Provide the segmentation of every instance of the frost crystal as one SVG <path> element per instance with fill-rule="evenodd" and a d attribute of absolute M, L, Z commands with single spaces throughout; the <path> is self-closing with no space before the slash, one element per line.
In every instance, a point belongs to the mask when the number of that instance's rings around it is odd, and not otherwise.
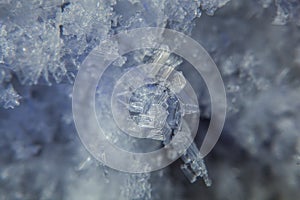
<path fill-rule="evenodd" d="M 213 15 L 218 8 L 222 7 L 231 0 L 202 0 L 201 3 L 201 8 L 209 15 Z"/>
<path fill-rule="evenodd" d="M 10 83 L 7 87 L 3 88 L 0 87 L 0 105 L 3 104 L 3 107 L 7 109 L 8 108 L 14 108 L 14 107 L 19 105 L 20 104 L 19 101 L 21 98 L 16 92 L 13 88 L 11 84 Z"/>
<path fill-rule="evenodd" d="M 22 84 L 37 84 L 40 82 L 45 82 L 50 85 L 54 82 L 58 83 L 65 80 L 72 83 L 79 65 L 89 51 L 101 41 L 111 34 L 112 30 L 127 29 L 145 26 L 157 26 L 164 27 L 167 25 L 174 29 L 189 33 L 193 25 L 192 20 L 201 14 L 200 6 L 207 7 L 208 11 L 210 6 L 205 6 L 208 1 L 194 1 L 188 3 L 184 1 L 178 0 L 174 2 L 166 1 L 113 1 L 115 0 L 107 1 L 76 0 L 68 1 L 63 0 L 45 1 L 28 1 L 2 0 L 0 4 L 1 15 L 0 22 L 0 63 L 11 69 L 18 77 Z M 222 6 L 225 1 L 212 1 L 208 4 L 215 8 Z M 120 59 L 114 63 L 118 66 L 124 65 L 124 59 Z"/>
<path fill-rule="evenodd" d="M 79 62 L 89 48 L 93 46 L 97 41 L 106 37 L 109 31 L 111 23 L 109 19 L 112 14 L 109 2 L 80 1 L 64 2 L 57 0 L 52 2 L 44 1 L 21 1 L 1 2 L 0 7 L 1 13 L 4 17 L 0 19 L 0 62 L 14 71 L 23 84 L 36 84 L 43 79 L 48 84 L 55 82 L 61 82 L 64 78 L 73 79 L 73 74 L 76 69 Z"/>
<path fill-rule="evenodd" d="M 20 104 L 19 99 L 20 101 L 21 97 L 14 89 L 11 83 L 10 82 L 12 77 L 11 76 L 10 71 L 6 68 L 2 68 L 0 65 L 0 106 L 2 106 L 7 109 L 8 108 L 14 108 L 14 107 L 19 105 Z"/>
<path fill-rule="evenodd" d="M 187 150 L 181 158 L 184 162 L 184 164 L 180 166 L 182 170 L 191 183 L 195 182 L 197 179 L 197 177 L 202 177 L 204 181 L 207 186 L 211 186 L 211 180 L 208 176 L 208 174 L 204 161 L 201 157 L 200 153 L 195 143 L 192 143 L 192 144 Z"/>
<path fill-rule="evenodd" d="M 175 134 L 176 135 L 182 128 L 182 116 L 199 113 L 199 106 L 197 105 L 189 104 L 184 102 L 184 98 L 179 100 L 176 96 L 186 86 L 187 82 L 182 73 L 175 70 L 176 64 L 171 67 L 156 65 L 150 70 L 150 74 L 162 82 L 158 82 L 144 85 L 133 92 L 130 98 L 128 107 L 131 116 L 138 126 L 152 129 L 151 131 L 152 139 L 162 140 L 164 145 L 169 144 Z M 192 183 L 196 181 L 198 177 L 203 177 L 204 181 L 207 186 L 211 186 L 211 180 L 209 179 L 205 164 L 195 143 L 193 143 L 186 151 L 182 157 L 184 163 L 181 168 L 184 173 Z M 174 58 L 169 55 L 166 51 L 161 51 L 156 54 L 154 58 L 154 63 L 167 63 Z M 176 155 L 170 152 L 170 158 Z M 183 147 L 178 147 L 182 149 Z"/>
<path fill-rule="evenodd" d="M 14 2 L 8 5 L 8 9 L 12 10 L 7 17 L 12 19 L 11 20 L 3 21 L 1 25 L 1 35 L 0 46 L 7 48 L 2 48 L 3 52 L 2 60 L 3 64 L 8 66 L 16 72 L 23 83 L 36 84 L 41 76 L 47 81 L 49 81 L 49 74 L 52 74 L 57 80 L 60 75 L 59 73 L 64 73 L 65 69 L 60 60 L 60 52 L 62 44 L 62 40 L 60 38 L 58 29 L 59 23 L 55 18 L 48 21 L 48 14 L 56 15 L 59 11 L 56 2 L 50 5 L 44 6 L 43 9 L 36 2 L 20 2 L 22 1 Z M 25 16 L 22 14 L 26 12 Z M 29 24 L 24 24 L 25 22 Z"/>
<path fill-rule="evenodd" d="M 299 118 L 299 95 L 300 37 L 299 33 L 300 19 L 300 0 L 258 0 L 254 1 L 226 0 L 90 0 L 0 0 L 0 169 L 0 199 L 20 199 L 24 200 L 43 199 L 187 199 L 182 194 L 189 193 L 189 197 L 194 198 L 201 196 L 205 199 L 273 199 L 277 197 L 284 199 L 295 199 L 299 194 L 300 159 Z M 201 119 L 210 121 L 210 105 L 202 85 L 193 85 L 198 96 L 200 106 L 192 102 L 185 102 L 175 96 L 190 84 L 183 75 L 190 73 L 186 62 L 178 56 L 168 53 L 168 47 L 160 47 L 160 50 L 145 49 L 132 52 L 127 55 L 119 55 L 117 43 L 102 44 L 104 39 L 121 31 L 150 26 L 174 29 L 190 35 L 208 49 L 219 69 L 224 80 L 229 104 L 226 126 L 221 139 L 215 149 L 210 171 L 214 173 L 215 184 L 213 192 L 191 188 L 188 184 L 179 186 L 174 179 L 181 179 L 182 173 L 177 173 L 171 177 L 166 173 L 158 176 L 147 173 L 143 174 L 128 174 L 115 171 L 101 166 L 88 155 L 79 152 L 82 147 L 75 135 L 70 100 L 73 82 L 80 64 L 95 46 L 103 45 L 99 52 L 108 52 L 117 57 L 111 67 L 117 70 L 107 76 L 105 84 L 109 83 L 131 67 L 141 64 L 158 63 L 164 65 L 155 67 L 148 73 L 153 79 L 129 93 L 121 90 L 117 99 L 126 106 L 129 119 L 139 128 L 148 130 L 149 137 L 145 140 L 155 143 L 154 147 L 160 148 L 169 144 L 180 131 L 185 131 L 182 116 L 199 114 L 201 109 Z M 183 152 L 181 169 L 190 182 L 194 182 L 201 177 L 207 186 L 212 185 L 207 170 L 196 144 L 196 142 Z M 121 134 L 109 120 L 104 120 L 100 123 L 105 123 L 107 136 L 111 142 L 124 145 L 124 149 L 145 151 L 152 146 L 147 143 L 138 144 L 136 140 Z M 107 87 L 103 96 L 98 97 L 99 109 L 110 119 L 110 104 L 101 103 L 112 89 Z M 136 84 L 137 77 L 131 76 L 128 83 L 124 84 L 124 88 L 131 87 Z M 225 5 L 226 8 L 213 17 L 206 17 Z M 177 155 L 170 152 L 170 158 Z M 125 101 L 128 96 L 130 101 Z"/>

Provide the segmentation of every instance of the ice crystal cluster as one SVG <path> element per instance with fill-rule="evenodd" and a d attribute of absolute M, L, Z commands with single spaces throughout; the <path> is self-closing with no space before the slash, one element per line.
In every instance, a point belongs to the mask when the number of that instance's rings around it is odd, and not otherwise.
<path fill-rule="evenodd" d="M 196 199 L 299 199 L 300 171 L 300 137 L 299 133 L 300 91 L 300 2 L 296 0 L 191 0 L 46 0 L 0 0 L 0 200 L 65 199 Z M 209 174 L 197 147 L 202 142 L 202 136 L 210 119 L 210 104 L 209 95 L 204 84 L 194 86 L 199 99 L 199 111 L 201 115 L 199 132 L 194 142 L 182 156 L 181 160 L 158 172 L 141 174 L 131 174 L 115 171 L 94 160 L 84 148 L 77 137 L 71 111 L 72 85 L 81 64 L 90 51 L 110 36 L 124 30 L 149 26 L 169 28 L 189 35 L 204 46 L 218 66 L 226 88 L 228 106 L 226 124 L 218 144 L 205 160 L 208 166 Z M 131 116 L 139 126 L 158 127 L 164 134 L 154 139 L 160 142 L 157 146 L 168 144 L 179 125 L 181 108 L 171 93 L 160 85 L 149 85 L 139 89 L 131 99 L 129 107 Z M 119 56 L 121 57 L 112 64 L 122 70 L 131 66 L 145 63 L 160 62 L 162 51 L 146 49 Z M 145 143 L 140 144 L 121 135 L 110 135 L 110 140 L 117 141 L 127 148 L 150 149 L 153 144 Z M 184 71 L 190 64 L 175 54 L 162 61 L 170 67 L 176 67 Z M 174 90 L 179 90 L 184 82 L 179 72 L 175 81 L 171 85 Z M 109 52 L 117 52 L 116 45 L 108 44 L 101 50 Z M 108 72 L 105 85 L 117 78 L 115 72 Z M 100 109 L 105 110 L 104 97 L 95 97 Z M 198 106 L 189 105 L 184 108 L 190 112 L 197 110 Z M 158 121 L 146 121 L 154 115 L 160 117 Z M 107 121 L 103 121 L 109 129 L 113 128 Z M 193 72 L 185 71 L 192 78 Z M 203 181 L 196 182 L 198 177 L 202 177 Z M 205 185 L 213 185 L 208 189 Z"/>

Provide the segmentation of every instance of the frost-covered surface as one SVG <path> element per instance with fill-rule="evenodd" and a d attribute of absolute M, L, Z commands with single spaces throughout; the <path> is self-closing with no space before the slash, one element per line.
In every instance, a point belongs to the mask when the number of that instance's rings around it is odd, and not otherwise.
<path fill-rule="evenodd" d="M 300 90 L 300 4 L 298 0 L 261 0 L 253 1 L 225 0 L 173 1 L 122 0 L 118 1 L 94 0 L 57 0 L 53 1 L 31 0 L 0 0 L 0 107 L 0 178 L 0 199 L 30 199 L 200 199 L 298 199 L 300 195 L 299 191 L 300 169 L 300 138 L 299 134 Z M 228 113 L 224 131 L 218 144 L 206 160 L 213 187 L 206 188 L 201 181 L 190 184 L 181 171 L 179 161 L 165 170 L 151 174 L 126 174 L 108 168 L 95 161 L 84 149 L 77 137 L 72 118 L 71 103 L 72 84 L 78 68 L 85 57 L 94 47 L 110 35 L 122 30 L 149 26 L 155 26 L 171 28 L 189 34 L 203 45 L 211 55 L 219 68 L 225 84 L 228 103 Z M 118 66 L 147 62 L 155 59 L 155 52 L 148 50 L 133 53 L 123 57 L 114 64 Z M 210 105 L 203 86 L 199 86 L 199 93 L 203 95 L 203 101 L 199 102 L 203 122 L 210 119 Z M 179 65 L 183 68 L 188 64 L 175 57 L 170 61 L 175 66 Z M 106 51 L 112 51 L 114 45 L 108 45 Z"/>

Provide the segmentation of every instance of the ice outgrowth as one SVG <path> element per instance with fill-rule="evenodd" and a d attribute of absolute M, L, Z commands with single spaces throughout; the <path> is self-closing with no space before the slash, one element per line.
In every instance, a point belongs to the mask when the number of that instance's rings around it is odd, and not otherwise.
<path fill-rule="evenodd" d="M 129 100 L 128 109 L 131 117 L 138 126 L 151 129 L 149 138 L 162 140 L 164 145 L 169 144 L 173 137 L 182 129 L 181 125 L 184 115 L 189 115 L 199 113 L 199 109 L 198 105 L 189 104 L 185 104 L 183 99 L 179 99 L 175 95 L 185 88 L 186 80 L 181 72 L 174 71 L 174 67 L 158 67 L 158 65 L 151 71 L 153 76 L 157 77 L 161 82 L 151 84 L 147 84 L 139 88 L 133 92 Z M 190 181 L 192 183 L 196 181 L 198 177 L 203 177 L 204 181 L 207 186 L 211 186 L 211 180 L 209 179 L 205 164 L 195 143 L 191 143 L 193 144 L 186 150 L 181 158 L 184 163 L 181 167 L 182 171 Z M 161 55 L 157 54 L 156 55 L 155 63 L 168 60 L 169 55 L 162 51 Z M 129 92 L 125 92 L 127 95 Z"/>
<path fill-rule="evenodd" d="M 201 155 L 195 143 L 191 143 L 193 144 L 189 147 L 181 158 L 183 160 L 184 164 L 181 165 L 181 168 L 185 175 L 189 180 L 192 183 L 196 181 L 198 177 L 202 177 L 204 181 L 207 186 L 211 186 L 211 180 L 208 176 L 208 174 L 204 161 L 201 157 Z"/>
<path fill-rule="evenodd" d="M 0 0 L 0 200 L 64 199 L 68 200 L 95 199 L 115 200 L 148 199 L 229 199 L 234 200 L 299 199 L 300 153 L 299 125 L 300 63 L 300 0 L 198 0 L 192 1 L 178 0 Z M 107 86 L 95 94 L 96 107 L 103 113 L 101 120 L 109 141 L 128 151 L 135 150 L 142 153 L 168 145 L 180 131 L 186 131 L 183 118 L 190 115 L 200 115 L 199 130 L 194 142 L 183 154 L 181 160 L 158 172 L 139 174 L 123 173 L 104 166 L 87 152 L 77 136 L 71 108 L 73 84 L 79 69 L 88 54 L 98 45 L 102 47 L 99 52 L 109 52 L 117 59 L 113 62 L 101 83 Z M 198 148 L 211 116 L 211 102 L 205 83 L 191 68 L 189 63 L 178 55 L 170 54 L 167 47 L 137 50 L 120 56 L 117 43 L 102 44 L 105 39 L 116 33 L 142 27 L 161 27 L 179 31 L 190 36 L 204 47 L 217 65 L 225 85 L 228 105 L 225 126 L 217 145 L 205 159 L 209 169 L 205 165 Z M 117 100 L 128 110 L 125 120 L 130 120 L 136 127 L 130 126 L 138 134 L 146 133 L 149 137 L 142 141 L 124 134 L 112 120 L 111 102 L 106 100 L 113 90 L 112 84 L 132 67 L 157 62 L 165 67 L 156 66 L 149 72 L 156 81 L 142 84 L 134 92 L 120 91 Z M 197 94 L 198 104 L 183 101 L 175 96 L 188 86 L 189 82 Z M 136 86 L 135 81 L 121 85 L 125 88 Z M 200 177 L 211 188 L 207 188 L 202 182 L 192 184 Z M 127 76 L 128 80 L 138 80 L 137 76 Z"/>

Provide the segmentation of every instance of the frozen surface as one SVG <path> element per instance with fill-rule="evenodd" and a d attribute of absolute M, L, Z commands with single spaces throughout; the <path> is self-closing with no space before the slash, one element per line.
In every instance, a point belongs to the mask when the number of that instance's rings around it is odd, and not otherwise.
<path fill-rule="evenodd" d="M 300 156 L 299 116 L 300 84 L 300 4 L 298 0 L 258 0 L 254 1 L 224 0 L 201 0 L 197 1 L 171 0 L 110 0 L 51 0 L 0 0 L 0 200 L 66 199 L 200 199 L 295 199 L 299 198 Z M 219 68 L 226 87 L 228 106 L 227 121 L 221 138 L 214 150 L 206 159 L 207 168 L 199 157 L 198 147 L 205 128 L 205 124 L 210 118 L 210 105 L 209 96 L 204 85 L 192 85 L 198 91 L 199 105 L 185 104 L 179 110 L 186 114 L 201 113 L 199 135 L 180 161 L 161 171 L 150 174 L 126 174 L 108 168 L 95 161 L 84 149 L 77 137 L 73 122 L 71 107 L 72 85 L 78 69 L 87 54 L 107 37 L 122 30 L 148 26 L 168 27 L 190 35 L 204 46 L 211 55 Z M 151 108 L 147 110 L 148 96 L 135 101 L 131 100 L 130 108 L 137 122 L 144 126 L 159 127 L 160 132 L 159 143 L 138 143 L 121 134 L 109 135 L 110 140 L 131 149 L 146 149 L 152 146 L 158 147 L 170 142 L 174 130 L 179 122 L 178 118 L 167 118 L 171 112 L 178 114 L 176 104 L 173 108 L 167 100 L 165 93 L 161 92 Z M 161 72 L 162 81 L 170 75 L 170 68 L 188 69 L 189 64 L 180 57 L 160 51 L 147 49 L 120 56 L 113 64 L 120 70 L 124 70 L 133 65 L 152 62 L 166 64 L 169 68 Z M 171 80 L 170 90 L 178 93 L 186 83 L 181 73 L 177 73 Z M 118 52 L 114 44 L 107 44 L 103 51 Z M 213 186 L 207 189 L 201 181 L 191 184 L 198 177 L 202 177 L 205 184 Z M 107 75 L 107 83 L 116 78 L 118 72 Z M 185 75 L 193 79 L 193 71 L 185 71 Z M 105 110 L 106 104 L 99 102 L 100 108 Z M 105 121 L 109 130 L 115 127 Z M 150 73 L 157 73 L 159 68 Z"/>

